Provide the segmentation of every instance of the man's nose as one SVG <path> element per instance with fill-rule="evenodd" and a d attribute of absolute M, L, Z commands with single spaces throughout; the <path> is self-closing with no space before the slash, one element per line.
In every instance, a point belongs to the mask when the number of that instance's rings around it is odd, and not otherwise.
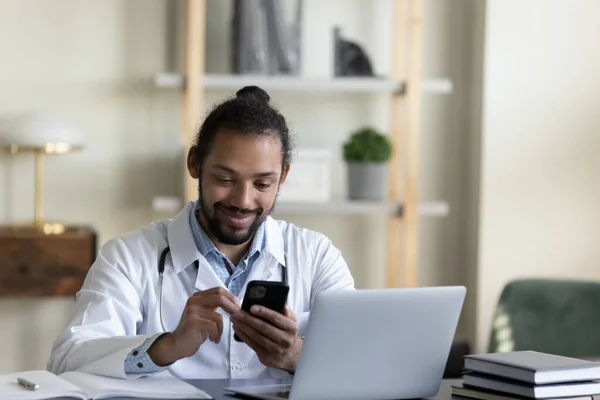
<path fill-rule="evenodd" d="M 236 189 L 233 194 L 231 200 L 230 200 L 232 205 L 238 208 L 246 210 L 250 210 L 254 208 L 253 200 L 252 196 L 253 192 L 253 187 L 251 183 L 242 183 L 237 185 Z"/>

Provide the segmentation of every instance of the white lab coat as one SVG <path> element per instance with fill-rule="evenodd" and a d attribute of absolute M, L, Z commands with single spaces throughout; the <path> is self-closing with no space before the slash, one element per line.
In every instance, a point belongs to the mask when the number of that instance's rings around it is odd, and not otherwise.
<path fill-rule="evenodd" d="M 169 332 L 176 328 L 187 300 L 195 291 L 225 286 L 195 246 L 189 222 L 189 216 L 193 203 L 189 203 L 174 219 L 155 222 L 144 228 L 111 240 L 101 248 L 78 295 L 68 325 L 55 341 L 48 365 L 49 370 L 56 373 L 75 370 L 119 378 L 134 378 L 141 375 L 127 375 L 124 370 L 124 361 L 128 353 L 151 336 L 162 331 L 159 313 L 158 265 L 160 253 L 168 244 L 170 251 L 164 273 L 162 314 L 165 327 Z M 300 334 L 304 332 L 315 295 L 321 291 L 354 289 L 354 281 L 340 252 L 324 235 L 270 218 L 266 220 L 265 248 L 255 262 L 247 280 L 281 280 L 281 264 L 285 264 L 284 251 L 287 255 L 287 271 L 290 288 L 287 305 L 297 316 Z M 175 362 L 168 369 L 169 373 L 184 379 L 280 377 L 287 375 L 284 371 L 266 367 L 260 363 L 254 351 L 245 344 L 235 341 L 228 315 L 218 308 L 223 317 L 223 335 L 219 344 L 206 341 L 195 355 Z M 193 267 L 194 260 L 199 260 L 199 270 Z M 245 285 L 240 294 L 240 304 L 245 292 Z"/>

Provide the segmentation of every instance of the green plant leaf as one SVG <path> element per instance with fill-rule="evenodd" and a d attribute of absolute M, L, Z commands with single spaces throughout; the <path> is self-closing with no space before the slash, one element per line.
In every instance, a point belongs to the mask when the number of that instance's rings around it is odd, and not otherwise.
<path fill-rule="evenodd" d="M 392 154 L 392 146 L 388 137 L 371 127 L 363 127 L 353 132 L 348 140 L 343 144 L 343 157 L 346 162 L 387 162 L 390 158 Z"/>

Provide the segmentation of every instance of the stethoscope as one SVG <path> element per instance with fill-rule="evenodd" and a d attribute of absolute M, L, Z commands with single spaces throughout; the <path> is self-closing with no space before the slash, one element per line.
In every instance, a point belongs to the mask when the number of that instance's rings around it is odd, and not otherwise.
<path fill-rule="evenodd" d="M 168 245 L 162 252 L 160 256 L 158 265 L 159 285 L 159 311 L 160 321 L 163 332 L 167 332 L 163 324 L 162 311 L 163 285 L 163 280 L 164 272 L 165 268 L 166 258 L 170 251 L 170 247 Z M 285 265 L 280 264 L 282 277 L 281 282 L 287 284 L 287 271 Z M 194 263 L 195 269 L 198 270 L 199 268 L 199 261 L 195 259 Z M 284 254 L 284 259 L 286 265 L 287 263 L 287 256 L 288 255 Z"/>

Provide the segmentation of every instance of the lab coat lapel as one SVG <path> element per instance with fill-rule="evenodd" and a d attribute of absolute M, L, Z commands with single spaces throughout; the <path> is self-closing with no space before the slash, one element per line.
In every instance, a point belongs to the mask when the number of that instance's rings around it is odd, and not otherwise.
<path fill-rule="evenodd" d="M 223 282 L 217 275 L 214 270 L 209 263 L 203 256 L 199 255 L 199 264 L 195 286 L 199 290 L 207 290 L 215 287 L 219 287 L 226 288 Z"/>
<path fill-rule="evenodd" d="M 189 202 L 170 223 L 168 227 L 168 240 L 171 252 L 171 257 L 175 274 L 179 274 L 184 270 L 188 268 L 194 268 L 193 263 L 198 259 L 198 267 L 195 287 L 200 290 L 206 290 L 215 287 L 225 287 L 223 283 L 214 271 L 206 259 L 200 254 L 194 241 L 193 234 L 189 222 L 189 217 L 195 203 Z"/>
<path fill-rule="evenodd" d="M 175 273 L 179 273 L 190 266 L 194 261 L 198 259 L 199 252 L 194 241 L 192 231 L 189 222 L 190 213 L 194 203 L 190 202 L 181 210 L 169 224 L 167 229 L 168 241 L 173 268 Z"/>
<path fill-rule="evenodd" d="M 274 219 L 269 216 L 265 222 L 265 251 L 271 255 L 275 260 L 279 264 L 286 266 L 286 258 L 285 256 L 286 252 L 285 243 L 282 230 L 279 225 Z"/>

